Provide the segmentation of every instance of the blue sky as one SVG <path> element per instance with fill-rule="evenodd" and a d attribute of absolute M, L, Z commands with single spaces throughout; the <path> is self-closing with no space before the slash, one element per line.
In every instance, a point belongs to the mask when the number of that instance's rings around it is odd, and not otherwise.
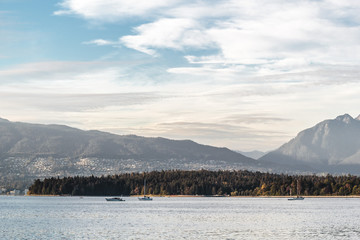
<path fill-rule="evenodd" d="M 191 139 L 200 143 L 240 150 L 271 150 L 293 138 L 298 132 L 319 122 L 346 113 L 357 118 L 360 95 L 359 71 L 360 53 L 360 2 L 353 0 L 294 1 L 274 0 L 237 1 L 233 0 L 213 1 L 191 1 L 171 0 L 167 1 L 79 0 L 0 0 L 0 117 L 15 121 L 52 124 L 64 124 L 83 129 L 96 129 L 121 134 L 131 134 L 178 139 Z"/>

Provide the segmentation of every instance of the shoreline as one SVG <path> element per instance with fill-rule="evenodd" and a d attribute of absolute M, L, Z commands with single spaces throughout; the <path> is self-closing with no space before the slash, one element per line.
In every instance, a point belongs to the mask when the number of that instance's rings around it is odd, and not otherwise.
<path fill-rule="evenodd" d="M 168 198 L 187 198 L 191 197 L 202 198 L 291 198 L 296 196 L 233 196 L 211 195 L 146 195 L 151 197 Z M 77 196 L 65 195 L 45 195 L 31 194 L 29 195 L 24 195 L 24 197 L 28 196 L 33 197 L 82 197 L 129 197 L 134 198 L 141 197 L 144 195 L 140 195 L 122 196 L 123 195 L 115 196 L 95 196 L 81 195 Z M 360 198 L 360 195 L 337 196 L 316 196 L 312 195 L 312 196 L 301 195 L 302 197 L 307 198 Z"/>
<path fill-rule="evenodd" d="M 288 198 L 297 197 L 295 196 L 221 196 L 213 195 L 215 196 L 207 195 L 148 195 L 146 196 L 155 197 L 166 197 L 170 198 L 175 197 L 185 197 L 183 198 L 190 197 L 194 197 L 213 198 Z M 307 198 L 360 198 L 360 195 L 339 196 L 307 196 L 301 195 L 302 197 Z M 127 196 L 130 197 L 140 197 L 140 195 L 138 196 Z"/>

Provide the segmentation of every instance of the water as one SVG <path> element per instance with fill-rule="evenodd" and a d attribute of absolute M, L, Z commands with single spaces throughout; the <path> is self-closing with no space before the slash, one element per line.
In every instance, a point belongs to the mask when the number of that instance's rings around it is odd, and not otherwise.
<path fill-rule="evenodd" d="M 20 197 L 0 196 L 0 239 L 165 239 L 328 239 L 360 239 L 360 199 L 322 198 L 307 198 L 303 201 L 289 201 L 285 198 L 208 198 L 202 197 L 180 198 L 155 197 L 153 201 L 139 201 L 133 197 L 124 198 L 126 202 L 106 202 L 104 197 Z"/>

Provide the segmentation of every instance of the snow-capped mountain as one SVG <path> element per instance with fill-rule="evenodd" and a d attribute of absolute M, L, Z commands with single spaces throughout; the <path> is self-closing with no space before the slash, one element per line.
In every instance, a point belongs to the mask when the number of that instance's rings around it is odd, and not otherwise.
<path fill-rule="evenodd" d="M 276 150 L 271 152 L 260 158 L 260 161 L 278 163 L 286 165 L 290 165 L 300 170 L 306 170 L 316 172 L 326 171 L 336 173 L 350 172 L 355 174 L 359 174 L 360 164 L 360 116 L 356 118 L 352 118 L 349 114 L 345 114 L 334 118 L 336 119 L 322 121 L 313 127 L 300 132 L 296 137 Z"/>

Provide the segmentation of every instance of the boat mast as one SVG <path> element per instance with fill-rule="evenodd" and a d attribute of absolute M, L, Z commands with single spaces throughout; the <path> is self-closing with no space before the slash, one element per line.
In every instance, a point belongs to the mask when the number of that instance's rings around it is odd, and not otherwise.
<path fill-rule="evenodd" d="M 297 194 L 299 197 L 301 190 L 301 184 L 299 178 L 297 181 Z"/>
<path fill-rule="evenodd" d="M 146 194 L 146 177 L 144 180 L 144 197 Z"/>

